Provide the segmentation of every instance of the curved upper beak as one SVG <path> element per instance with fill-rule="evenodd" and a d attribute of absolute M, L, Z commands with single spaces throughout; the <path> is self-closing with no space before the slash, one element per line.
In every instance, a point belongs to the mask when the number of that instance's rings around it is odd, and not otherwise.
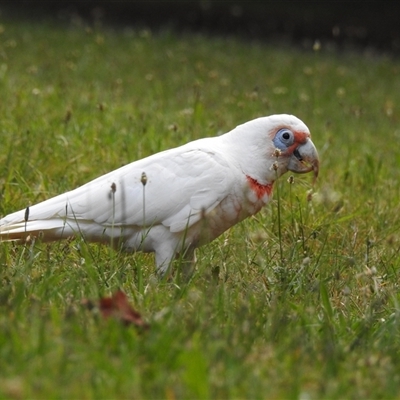
<path fill-rule="evenodd" d="M 288 165 L 288 169 L 293 172 L 298 173 L 307 173 L 313 171 L 314 173 L 314 181 L 317 177 L 319 172 L 319 159 L 317 150 L 312 141 L 309 139 L 303 144 L 298 146 L 294 151 L 291 157 Z"/>

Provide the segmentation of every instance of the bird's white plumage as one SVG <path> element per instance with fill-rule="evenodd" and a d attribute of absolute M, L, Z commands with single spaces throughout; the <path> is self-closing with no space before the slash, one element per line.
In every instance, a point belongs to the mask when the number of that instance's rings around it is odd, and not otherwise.
<path fill-rule="evenodd" d="M 210 151 L 187 147 L 186 149 L 181 148 L 163 152 L 125 166 L 100 177 L 78 188 L 33 206 L 29 210 L 29 221 L 57 218 L 68 218 L 79 221 L 92 221 L 105 226 L 123 227 L 130 226 L 155 225 L 162 224 L 174 232 L 178 232 L 198 221 L 202 213 L 211 211 L 224 197 L 234 178 L 228 164 Z M 24 222 L 25 209 L 8 216 L 0 221 L 2 225 L 6 225 Z M 143 171 L 147 178 L 146 186 L 140 181 Z M 115 193 L 111 190 L 114 183 Z"/>
<path fill-rule="evenodd" d="M 292 151 L 279 157 L 279 170 L 273 170 L 274 157 L 273 152 L 275 147 L 272 141 L 277 130 L 285 127 L 309 136 L 308 128 L 297 117 L 282 115 L 256 119 L 240 126 L 227 134 L 218 137 L 201 139 L 171 150 L 164 151 L 127 165 L 100 177 L 76 189 L 45 201 L 29 208 L 29 214 L 26 222 L 26 209 L 0 219 L 0 240 L 22 240 L 27 236 L 41 236 L 44 241 L 56 240 L 75 234 L 81 234 L 90 241 L 109 242 L 112 238 L 129 250 L 155 251 L 157 264 L 160 271 L 164 273 L 170 262 L 180 250 L 187 249 L 190 256 L 193 249 L 204 242 L 212 240 L 234 224 L 255 213 L 265 204 L 269 196 L 261 198 L 256 195 L 248 181 L 249 177 L 262 185 L 272 184 L 276 177 L 287 171 L 289 160 L 293 158 Z M 303 143 L 297 143 L 296 148 L 309 144 L 310 140 L 306 136 Z M 146 177 L 146 183 L 141 179 L 144 172 Z M 311 156 L 317 159 L 316 152 Z"/>

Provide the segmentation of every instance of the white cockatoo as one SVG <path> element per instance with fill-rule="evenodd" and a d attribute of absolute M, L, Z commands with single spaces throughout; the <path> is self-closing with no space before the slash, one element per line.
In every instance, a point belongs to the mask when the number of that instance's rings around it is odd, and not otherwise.
<path fill-rule="evenodd" d="M 23 243 L 38 239 L 44 242 L 54 241 L 81 234 L 86 241 L 108 243 L 128 251 L 155 252 L 157 271 L 160 275 L 165 275 L 172 261 L 179 256 L 184 260 L 184 268 L 190 269 L 194 258 L 194 249 L 213 240 L 229 228 L 246 218 L 257 213 L 270 200 L 275 180 L 288 171 L 303 173 L 313 171 L 316 179 L 319 168 L 318 154 L 306 125 L 295 116 L 283 114 L 258 118 L 245 123 L 220 136 L 196 140 L 179 147 L 164 151 L 134 162 L 97 178 L 80 187 L 4 217 L 0 221 L 0 241 L 15 241 Z"/>

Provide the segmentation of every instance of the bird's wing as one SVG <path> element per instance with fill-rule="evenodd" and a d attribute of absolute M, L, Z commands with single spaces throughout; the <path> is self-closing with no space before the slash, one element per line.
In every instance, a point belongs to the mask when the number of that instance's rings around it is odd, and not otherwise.
<path fill-rule="evenodd" d="M 47 200 L 29 208 L 28 221 L 55 219 L 70 219 L 88 222 L 92 221 L 103 226 L 125 227 L 130 226 L 151 226 L 159 224 L 169 227 L 172 232 L 179 232 L 192 225 L 217 206 L 229 193 L 234 181 L 234 175 L 230 165 L 220 154 L 213 151 L 195 148 L 177 148 L 154 155 L 127 165 L 100 177 L 74 190 Z M 0 226 L 24 223 L 25 209 L 0 220 Z M 141 176 L 145 173 L 147 180 L 145 186 Z"/>

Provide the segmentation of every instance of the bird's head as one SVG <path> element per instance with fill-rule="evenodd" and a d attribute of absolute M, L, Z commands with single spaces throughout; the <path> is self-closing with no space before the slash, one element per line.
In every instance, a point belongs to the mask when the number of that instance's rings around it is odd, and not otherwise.
<path fill-rule="evenodd" d="M 289 115 L 277 115 L 271 117 L 271 128 L 269 134 L 274 147 L 274 155 L 276 158 L 276 165 L 280 171 L 280 175 L 284 173 L 288 170 L 297 173 L 307 173 L 313 171 L 315 180 L 317 178 L 319 170 L 319 159 L 317 151 L 312 141 L 309 130 L 305 124 L 296 117 Z"/>
<path fill-rule="evenodd" d="M 318 175 L 319 169 L 319 160 L 317 151 L 312 141 L 309 129 L 301 120 L 294 116 L 285 114 L 279 114 L 255 119 L 239 126 L 231 132 L 235 148 L 235 153 L 240 161 L 241 167 L 244 173 L 261 184 L 269 184 L 288 171 L 299 173 L 305 173 L 313 171 L 315 180 Z"/>

